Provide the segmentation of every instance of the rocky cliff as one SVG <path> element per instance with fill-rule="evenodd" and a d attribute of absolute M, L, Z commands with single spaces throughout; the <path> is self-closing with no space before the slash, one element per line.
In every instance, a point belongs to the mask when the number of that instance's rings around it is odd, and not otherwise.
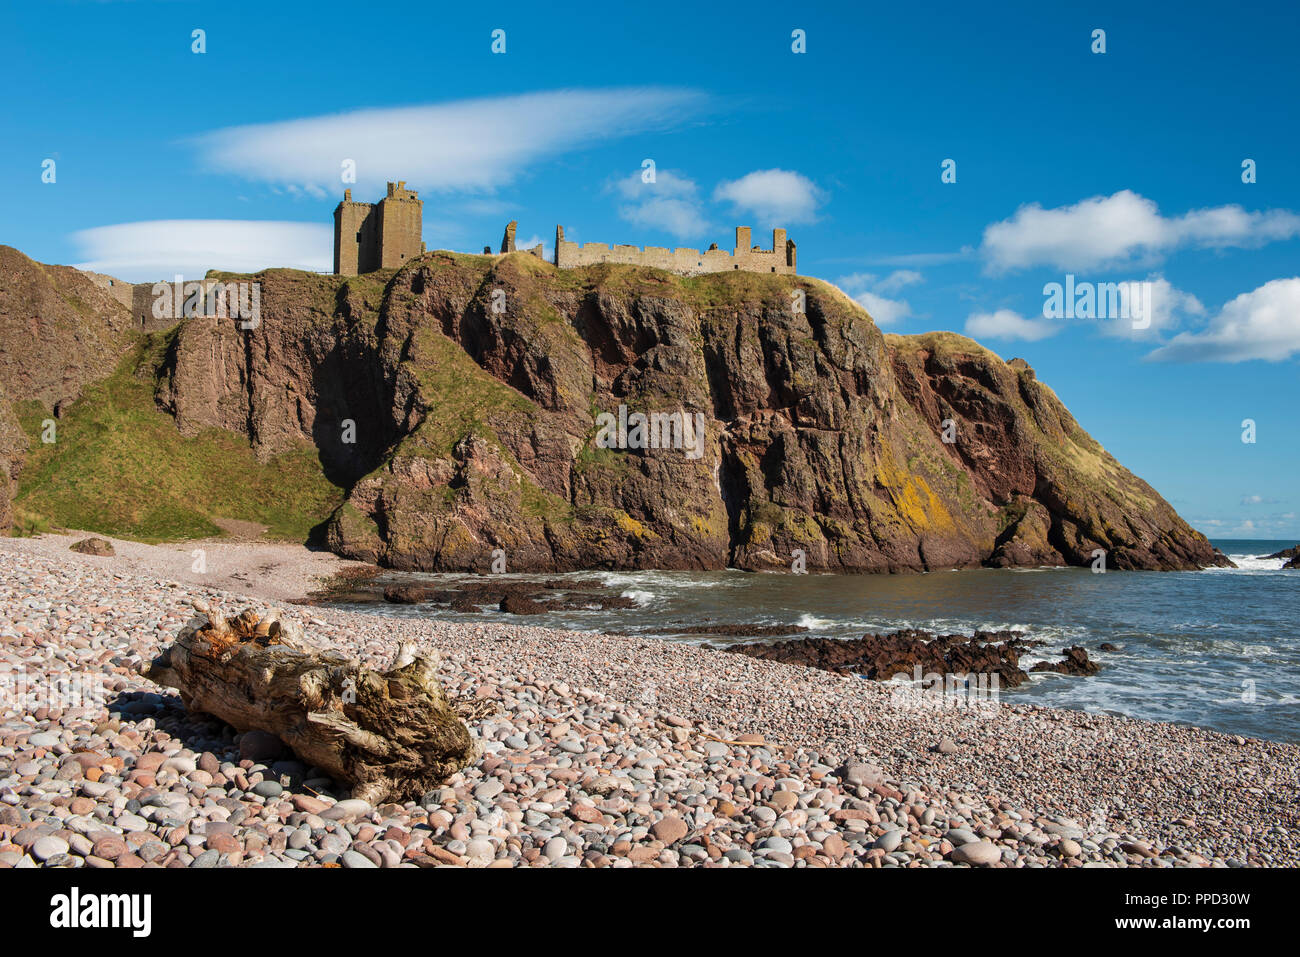
<path fill-rule="evenodd" d="M 86 383 L 101 377 L 132 340 L 128 308 L 85 275 L 74 268 L 39 264 L 9 246 L 0 245 L 0 530 L 9 528 L 13 520 L 12 493 L 26 457 L 27 444 L 12 403 L 25 399 L 52 413 L 77 397 Z"/>
<path fill-rule="evenodd" d="M 1105 453 L 1022 361 L 1005 362 L 970 340 L 947 333 L 883 337 L 863 310 L 829 284 L 802 277 L 736 273 L 685 278 L 633 266 L 597 266 L 561 271 L 525 253 L 497 258 L 431 253 L 394 272 L 347 278 L 274 270 L 261 274 L 262 323 L 247 333 L 228 320 L 189 319 L 167 336 L 157 371 L 156 404 L 186 436 L 214 429 L 244 434 L 261 461 L 310 441 L 325 473 L 347 496 L 322 527 L 329 546 L 343 554 L 408 569 L 487 570 L 497 549 L 510 569 L 787 567 L 800 554 L 810 570 L 897 571 L 981 565 L 1086 564 L 1100 548 L 1111 568 L 1190 568 L 1223 560 L 1157 493 Z M 618 419 L 622 416 L 702 413 L 702 435 L 663 431 L 666 448 L 600 447 L 602 414 Z"/>
<path fill-rule="evenodd" d="M 4 386 L 0 384 L 0 532 L 9 529 L 14 524 L 13 496 L 26 454 L 26 439 L 6 394 Z"/>
<path fill-rule="evenodd" d="M 71 267 L 39 264 L 11 247 L 0 245 L 0 381 L 14 401 L 21 399 L 39 401 L 48 411 L 76 398 L 86 383 L 105 376 L 133 339 L 129 309 L 86 275 Z"/>

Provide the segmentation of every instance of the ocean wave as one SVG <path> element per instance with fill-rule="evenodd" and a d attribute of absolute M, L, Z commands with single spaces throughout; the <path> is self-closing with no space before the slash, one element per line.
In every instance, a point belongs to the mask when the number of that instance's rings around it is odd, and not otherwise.
<path fill-rule="evenodd" d="M 820 618 L 809 613 L 805 613 L 798 618 L 795 623 L 798 626 L 809 629 L 822 629 L 833 626 L 838 626 L 842 627 L 851 624 L 846 622 L 836 621 L 832 619 Z"/>
<path fill-rule="evenodd" d="M 579 577 L 593 577 L 609 588 L 640 588 L 655 587 L 667 590 L 678 589 L 707 589 L 735 587 L 744 583 L 743 580 L 730 581 L 720 580 L 725 576 L 721 574 L 702 577 L 695 573 L 679 572 L 640 571 L 642 572 L 600 572 L 593 574 L 579 574 Z"/>
<path fill-rule="evenodd" d="M 1206 569 L 1218 571 L 1272 571 L 1281 570 L 1285 563 L 1284 559 L 1269 558 L 1250 555 L 1231 554 L 1227 556 L 1239 567 L 1235 569 Z"/>

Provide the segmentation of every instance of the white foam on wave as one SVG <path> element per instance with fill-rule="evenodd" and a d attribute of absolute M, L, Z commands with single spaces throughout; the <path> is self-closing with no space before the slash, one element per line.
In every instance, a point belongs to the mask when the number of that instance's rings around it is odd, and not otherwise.
<path fill-rule="evenodd" d="M 626 598 L 636 601 L 640 606 L 644 607 L 650 604 L 657 596 L 652 592 L 644 590 L 629 589 L 622 592 L 620 596 Z"/>
<path fill-rule="evenodd" d="M 1285 559 L 1261 557 L 1252 555 L 1231 554 L 1227 556 L 1239 567 L 1235 569 L 1227 568 L 1221 568 L 1205 569 L 1211 571 L 1229 572 L 1238 571 L 1272 571 L 1281 570 L 1286 562 Z"/>
<path fill-rule="evenodd" d="M 730 587 L 734 587 L 745 583 L 743 579 L 733 581 L 719 580 L 713 577 L 702 578 L 686 572 L 637 571 L 639 572 L 599 572 L 587 577 L 594 577 L 608 587 L 644 588 L 651 587 L 661 588 L 665 590 Z"/>
<path fill-rule="evenodd" d="M 798 618 L 795 623 L 798 626 L 809 629 L 820 629 L 835 625 L 841 625 L 845 623 L 841 622 L 837 622 L 831 619 L 819 618 L 809 613 L 805 613 Z"/>

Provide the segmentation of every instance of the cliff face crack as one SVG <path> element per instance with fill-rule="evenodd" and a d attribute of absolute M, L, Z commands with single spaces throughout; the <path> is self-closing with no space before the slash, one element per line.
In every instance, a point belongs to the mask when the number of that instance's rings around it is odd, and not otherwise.
<path fill-rule="evenodd" d="M 718 486 L 727 521 L 727 540 L 726 567 L 734 567 L 742 529 L 742 520 L 748 507 L 749 491 L 745 468 L 736 454 L 724 446 L 720 451 Z"/>
<path fill-rule="evenodd" d="M 244 389 L 243 404 L 246 411 L 246 433 L 256 444 L 258 439 L 257 422 L 255 411 L 255 405 L 260 397 L 254 387 L 253 381 L 254 373 L 254 364 L 253 337 L 245 334 L 242 339 L 244 357 L 240 378 Z"/>

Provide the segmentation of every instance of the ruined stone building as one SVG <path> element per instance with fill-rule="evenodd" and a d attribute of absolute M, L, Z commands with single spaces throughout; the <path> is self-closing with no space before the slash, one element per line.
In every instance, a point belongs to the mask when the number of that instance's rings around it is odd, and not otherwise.
<path fill-rule="evenodd" d="M 381 269 L 397 268 L 426 251 L 421 238 L 423 204 L 415 191 L 405 189 L 405 181 L 387 184 L 387 195 L 377 204 L 354 202 L 348 189 L 334 212 L 334 274 L 355 275 Z M 770 250 L 751 244 L 751 227 L 735 227 L 735 247 L 730 251 L 719 249 L 716 244 L 702 252 L 693 248 L 642 247 L 599 243 L 580 244 L 566 241 L 563 227 L 557 225 L 553 264 L 562 269 L 601 263 L 615 263 L 653 267 L 688 275 L 738 270 L 789 275 L 796 274 L 796 246 L 781 227 L 773 230 Z M 483 248 L 484 255 L 501 255 L 517 252 L 515 242 L 517 223 L 512 220 L 506 227 L 499 253 L 493 254 L 490 245 Z M 539 244 L 526 251 L 543 259 L 543 246 Z"/>
<path fill-rule="evenodd" d="M 719 249 L 716 244 L 703 252 L 693 248 L 639 247 L 628 245 L 609 246 L 603 243 L 576 244 L 565 240 L 563 226 L 556 226 L 555 266 L 566 268 L 607 262 L 655 267 L 686 275 L 731 271 L 735 270 L 792 275 L 796 273 L 796 245 L 787 236 L 785 229 L 774 229 L 772 249 L 764 249 L 751 243 L 751 228 L 742 226 L 735 228 L 735 246 L 731 252 Z"/>
<path fill-rule="evenodd" d="M 735 248 L 730 252 L 718 249 L 716 244 L 703 252 L 692 248 L 644 247 L 595 243 L 579 244 L 566 241 L 563 226 L 557 226 L 553 264 L 562 269 L 601 263 L 615 263 L 653 267 L 688 275 L 738 270 L 792 275 L 796 273 L 796 244 L 787 238 L 786 229 L 773 229 L 773 244 L 770 250 L 751 244 L 751 228 L 735 227 Z M 517 223 L 513 221 L 507 225 L 500 249 L 500 255 L 516 251 L 515 239 Z M 539 244 L 526 251 L 543 259 L 543 246 Z M 492 254 L 491 246 L 484 246 L 484 254 Z"/>
<path fill-rule="evenodd" d="M 517 222 L 513 220 L 506 225 L 500 249 L 500 254 L 515 252 L 516 248 L 515 238 L 517 226 Z M 525 251 L 539 258 L 544 259 L 544 244 L 539 243 Z M 484 255 L 492 255 L 491 246 L 484 246 Z"/>
<path fill-rule="evenodd" d="M 381 269 L 397 268 L 425 251 L 422 235 L 422 202 L 415 191 L 407 190 L 404 181 L 387 183 L 387 195 L 376 204 L 353 202 L 350 189 L 345 191 L 344 198 L 334 210 L 334 273 L 340 275 L 356 275 Z"/>

